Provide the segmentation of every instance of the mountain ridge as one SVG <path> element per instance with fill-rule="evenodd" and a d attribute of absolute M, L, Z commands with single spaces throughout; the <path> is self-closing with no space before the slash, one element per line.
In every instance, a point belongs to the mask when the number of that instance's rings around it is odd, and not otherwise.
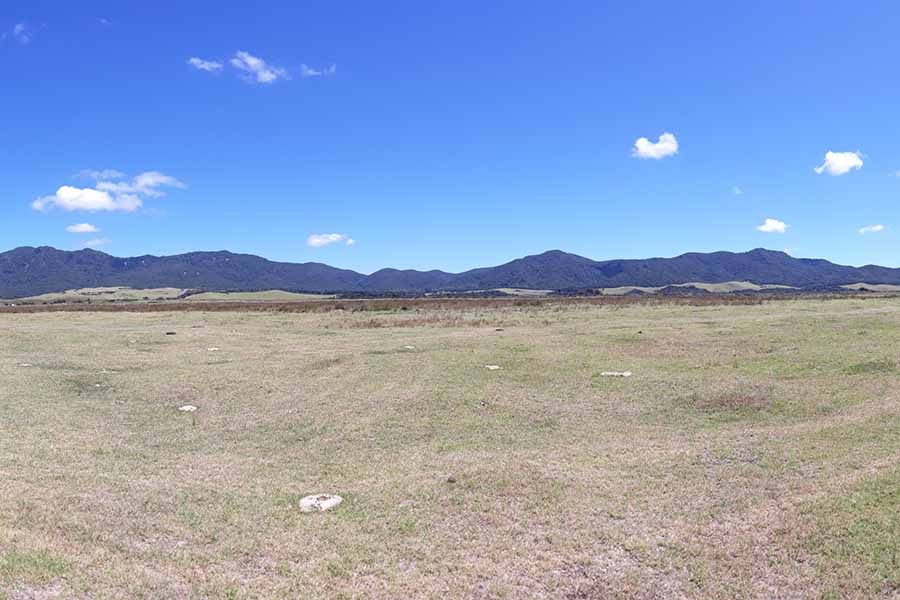
<path fill-rule="evenodd" d="M 745 252 L 689 252 L 671 258 L 621 259 L 598 261 L 556 249 L 519 258 L 494 266 L 477 268 L 457 273 L 434 270 L 425 271 L 382 268 L 368 275 L 318 262 L 293 263 L 272 261 L 255 255 L 226 251 L 201 251 L 168 256 L 146 255 L 120 258 L 92 249 L 66 251 L 47 246 L 24 246 L 0 253 L 0 298 L 16 298 L 89 287 L 124 286 L 135 288 L 173 287 L 215 291 L 241 291 L 267 289 L 282 289 L 310 292 L 353 292 L 362 293 L 448 291 L 453 292 L 506 288 L 541 289 L 574 289 L 630 286 L 658 287 L 688 282 L 719 283 L 730 281 L 748 281 L 759 284 L 779 284 L 803 288 L 834 286 L 863 282 L 874 284 L 900 284 L 900 269 L 871 265 L 859 267 L 839 265 L 823 259 L 794 258 L 784 252 L 758 248 Z"/>

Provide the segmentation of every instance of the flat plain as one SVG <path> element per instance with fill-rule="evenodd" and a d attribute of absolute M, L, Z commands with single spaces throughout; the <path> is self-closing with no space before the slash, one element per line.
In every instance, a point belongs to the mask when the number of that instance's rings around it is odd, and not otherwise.
<path fill-rule="evenodd" d="M 0 598 L 660 598 L 896 597 L 900 585 L 900 299 L 888 298 L 795 298 L 754 303 L 513 304 L 390 308 L 377 311 L 267 312 L 63 312 L 0 314 Z M 339 493 L 345 501 L 328 513 L 299 512 L 300 497 L 318 493 Z M 603 377 L 604 371 L 632 371 L 631 377 Z M 177 410 L 185 403 L 199 407 L 193 414 Z"/>

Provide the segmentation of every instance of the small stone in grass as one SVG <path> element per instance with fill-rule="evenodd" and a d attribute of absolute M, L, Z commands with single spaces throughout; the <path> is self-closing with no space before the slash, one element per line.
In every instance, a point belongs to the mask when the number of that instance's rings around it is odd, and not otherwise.
<path fill-rule="evenodd" d="M 498 332 L 502 332 L 505 330 L 502 328 L 496 328 L 495 331 Z"/>
<path fill-rule="evenodd" d="M 485 365 L 485 368 L 489 370 L 497 370 L 501 368 L 500 366 L 496 365 Z"/>
<path fill-rule="evenodd" d="M 403 347 L 405 350 L 415 350 L 415 346 L 409 345 L 407 345 Z"/>
<path fill-rule="evenodd" d="M 22 367 L 30 367 L 33 365 L 29 363 L 20 363 L 19 366 Z"/>
<path fill-rule="evenodd" d="M 322 512 L 327 511 L 335 507 L 341 503 L 343 499 L 339 496 L 330 494 L 318 494 L 307 496 L 301 499 L 299 504 L 301 512 L 307 513 L 312 512 Z"/>
<path fill-rule="evenodd" d="M 219 348 L 217 347 L 212 347 L 208 348 L 209 353 L 210 352 L 214 352 L 219 351 Z"/>
<path fill-rule="evenodd" d="M 451 475 L 446 480 L 448 484 L 452 484 L 456 483 L 457 480 L 455 476 Z"/>
<path fill-rule="evenodd" d="M 173 332 L 169 331 L 171 332 L 167 332 L 164 334 L 168 336 L 172 336 L 176 335 L 176 332 Z"/>
<path fill-rule="evenodd" d="M 188 404 L 181 406 L 177 409 L 182 412 L 194 412 L 197 410 L 197 406 Z"/>
<path fill-rule="evenodd" d="M 630 371 L 616 372 L 618 371 L 605 371 L 601 373 L 601 376 L 606 377 L 628 377 L 632 376 L 632 372 Z"/>

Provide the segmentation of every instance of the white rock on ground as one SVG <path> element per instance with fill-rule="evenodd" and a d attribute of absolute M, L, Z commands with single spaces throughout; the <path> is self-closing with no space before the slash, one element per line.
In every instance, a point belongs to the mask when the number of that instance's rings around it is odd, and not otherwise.
<path fill-rule="evenodd" d="M 497 370 L 501 368 L 500 366 L 496 365 L 485 365 L 485 368 L 489 370 Z"/>
<path fill-rule="evenodd" d="M 182 412 L 195 412 L 197 409 L 197 407 L 193 405 L 187 404 L 189 405 L 184 405 L 179 407 L 178 410 Z"/>
<path fill-rule="evenodd" d="M 301 499 L 299 504 L 301 512 L 309 513 L 310 512 L 322 512 L 327 511 L 339 505 L 343 500 L 340 496 L 329 494 L 317 494 L 315 495 L 307 496 Z"/>
<path fill-rule="evenodd" d="M 210 352 L 214 352 L 219 351 L 219 348 L 217 347 L 212 347 L 208 348 L 209 353 Z"/>
<path fill-rule="evenodd" d="M 632 376 L 632 371 L 624 371 L 620 372 L 614 371 L 605 371 L 601 373 L 601 376 L 606 377 L 628 377 Z"/>
<path fill-rule="evenodd" d="M 405 348 L 403 349 L 410 350 L 415 350 L 415 346 L 407 345 L 403 347 Z"/>

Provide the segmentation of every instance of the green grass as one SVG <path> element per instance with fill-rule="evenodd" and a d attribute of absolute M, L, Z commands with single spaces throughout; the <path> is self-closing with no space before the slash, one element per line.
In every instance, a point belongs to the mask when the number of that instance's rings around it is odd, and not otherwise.
<path fill-rule="evenodd" d="M 5 551 L 0 551 L 0 582 L 11 584 L 21 582 L 26 582 L 39 585 L 47 583 L 55 577 L 66 574 L 69 569 L 68 562 L 46 551 L 22 552 L 13 547 Z"/>
<path fill-rule="evenodd" d="M 845 372 L 852 375 L 859 375 L 880 374 L 885 373 L 890 374 L 897 373 L 899 369 L 896 361 L 884 359 L 878 360 L 871 360 L 852 364 L 846 368 Z"/>
<path fill-rule="evenodd" d="M 816 504 L 813 508 L 814 529 L 805 542 L 808 551 L 818 559 L 820 568 L 833 582 L 829 591 L 840 597 L 851 595 L 873 596 L 894 594 L 900 591 L 900 468 L 865 481 L 851 492 Z"/>

